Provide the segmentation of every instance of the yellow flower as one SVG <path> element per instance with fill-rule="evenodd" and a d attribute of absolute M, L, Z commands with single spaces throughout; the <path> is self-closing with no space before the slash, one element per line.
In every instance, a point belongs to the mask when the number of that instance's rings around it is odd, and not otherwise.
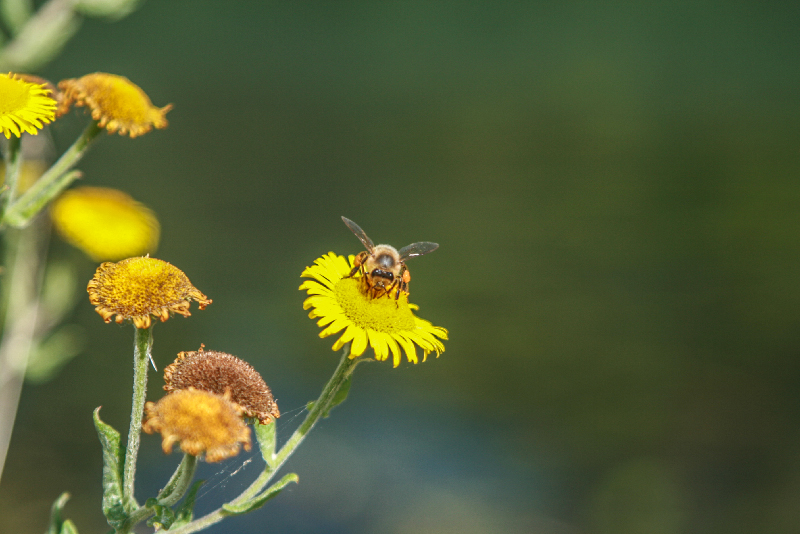
<path fill-rule="evenodd" d="M 305 281 L 298 289 L 307 290 L 309 297 L 303 302 L 304 309 L 314 308 L 309 314 L 310 318 L 320 318 L 317 326 L 324 327 L 319 337 L 326 337 L 345 330 L 333 346 L 333 350 L 338 350 L 348 342 L 352 342 L 350 358 L 362 356 L 368 345 L 373 348 L 377 360 L 386 360 L 391 351 L 394 367 L 399 366 L 402 350 L 410 362 L 418 363 L 415 344 L 422 348 L 424 361 L 429 353 L 435 352 L 437 356 L 445 349 L 441 340 L 447 340 L 447 330 L 415 316 L 412 311 L 419 307 L 408 303 L 408 293 L 400 292 L 399 298 L 372 298 L 367 295 L 359 273 L 351 278 L 347 277 L 354 266 L 354 256 L 344 257 L 331 252 L 314 261 L 315 265 L 305 269 L 300 276 L 314 279 Z"/>
<path fill-rule="evenodd" d="M 56 101 L 48 95 L 50 91 L 42 84 L 30 83 L 25 81 L 13 73 L 0 74 L 0 130 L 8 140 L 12 134 L 20 138 L 23 132 L 36 135 L 43 125 L 52 122 L 55 117 Z"/>
<path fill-rule="evenodd" d="M 160 230 L 158 220 L 150 210 L 123 192 L 115 189 L 94 187 L 79 187 L 65 192 L 51 205 L 51 214 L 55 227 L 65 240 L 83 251 L 95 261 L 115 261 L 134 256 L 139 256 L 154 252 L 158 243 Z"/>
<path fill-rule="evenodd" d="M 167 262 L 149 257 L 134 257 L 115 263 L 107 262 L 100 265 L 87 287 L 90 301 L 106 323 L 110 322 L 116 313 L 116 323 L 121 323 L 127 319 L 131 319 L 137 328 L 148 328 L 151 324 L 151 316 L 159 317 L 162 322 L 167 320 L 172 312 L 185 316 L 189 316 L 190 299 L 198 302 L 201 310 L 213 301 L 194 287 L 183 272 Z"/>
<path fill-rule="evenodd" d="M 193 388 L 218 394 L 230 393 L 233 402 L 242 408 L 247 417 L 257 418 L 261 424 L 267 424 L 281 416 L 271 391 L 259 373 L 246 362 L 230 354 L 214 351 L 207 351 L 202 344 L 198 351 L 179 352 L 177 359 L 164 370 L 165 390 L 171 392 Z"/>
<path fill-rule="evenodd" d="M 219 395 L 191 388 L 167 395 L 156 403 L 151 402 L 145 403 L 146 419 L 142 429 L 149 434 L 159 432 L 162 436 L 162 448 L 167 455 L 171 452 L 173 444 L 180 442 L 181 450 L 190 455 L 197 456 L 205 452 L 206 462 L 217 462 L 238 454 L 241 446 L 249 451 L 251 447 L 250 430 L 242 420 L 241 408 L 230 401 L 230 394 Z"/>
<path fill-rule="evenodd" d="M 58 86 L 63 92 L 63 101 L 58 110 L 59 117 L 68 111 L 73 102 L 78 106 L 86 106 L 91 110 L 92 118 L 97 121 L 100 127 L 106 129 L 111 133 L 127 134 L 132 138 L 147 133 L 153 128 L 162 129 L 168 125 L 165 115 L 172 108 L 171 104 L 161 108 L 155 107 L 145 92 L 125 77 L 104 73 L 93 73 L 77 79 L 68 79 L 60 81 Z"/>

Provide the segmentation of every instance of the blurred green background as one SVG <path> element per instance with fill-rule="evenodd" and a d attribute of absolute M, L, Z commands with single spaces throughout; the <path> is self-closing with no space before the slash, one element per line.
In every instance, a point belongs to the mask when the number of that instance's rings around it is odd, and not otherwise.
<path fill-rule="evenodd" d="M 255 513 L 219 524 L 207 532 L 402 533 L 792 533 L 800 531 L 800 293 L 795 270 L 800 259 L 800 5 L 795 2 L 234 2 L 173 0 L 145 2 L 137 12 L 115 24 L 91 20 L 43 74 L 54 80 L 102 71 L 125 75 L 144 89 L 158 106 L 173 103 L 169 128 L 134 140 L 113 136 L 100 140 L 81 164 L 85 184 L 122 188 L 156 211 L 164 228 L 157 256 L 182 268 L 214 305 L 155 327 L 154 357 L 161 370 L 181 351 L 206 347 L 239 355 L 260 370 L 280 403 L 279 437 L 286 439 L 336 365 L 337 356 L 301 307 L 300 272 L 323 252 L 357 253 L 362 247 L 340 220 L 342 214 L 358 222 L 375 241 L 401 246 L 424 239 L 442 244 L 436 254 L 412 260 L 412 296 L 421 316 L 451 331 L 443 356 L 415 366 L 372 363 L 358 367 L 349 399 L 316 429 L 284 469 L 299 473 L 300 481 Z M 85 329 L 88 347 L 51 382 L 25 387 L 0 492 L 0 533 L 42 532 L 51 502 L 64 490 L 74 495 L 65 511 L 82 533 L 108 530 L 100 510 L 101 453 L 90 417 L 94 407 L 117 429 L 128 428 L 133 327 L 102 324 L 82 291 L 97 266 L 83 258 L 74 319 Z M 255 450 L 220 464 L 203 464 L 200 475 L 209 480 L 197 505 L 200 514 L 239 494 L 261 467 Z M 142 499 L 160 488 L 181 457 L 162 455 L 158 436 L 144 436 L 137 482 Z M 49 128 L 62 151 L 84 124 L 74 117 Z M 78 255 L 54 239 L 52 258 Z M 160 397 L 161 374 L 151 374 L 150 400 Z"/>

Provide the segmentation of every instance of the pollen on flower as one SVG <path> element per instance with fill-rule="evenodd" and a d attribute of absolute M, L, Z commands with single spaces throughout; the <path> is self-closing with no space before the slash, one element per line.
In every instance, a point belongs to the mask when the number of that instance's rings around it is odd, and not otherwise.
<path fill-rule="evenodd" d="M 403 352 L 411 363 L 418 363 L 416 345 L 422 349 L 424 361 L 432 351 L 438 356 L 445 350 L 442 340 L 447 340 L 447 330 L 418 317 L 412 312 L 419 307 L 409 303 L 407 293 L 401 292 L 398 298 L 373 298 L 364 291 L 364 286 L 358 277 L 347 277 L 354 266 L 354 256 L 344 257 L 331 252 L 314 261 L 315 265 L 306 268 L 300 276 L 311 279 L 304 282 L 299 289 L 306 290 L 309 296 L 303 303 L 304 309 L 310 309 L 309 318 L 319 318 L 317 325 L 324 329 L 318 334 L 322 337 L 342 333 L 332 348 L 337 351 L 347 343 L 352 343 L 349 357 L 354 358 L 362 355 L 368 346 L 373 348 L 377 360 L 385 360 L 392 354 L 394 368 L 398 366 Z"/>
<path fill-rule="evenodd" d="M 12 134 L 17 137 L 21 137 L 23 131 L 35 136 L 44 125 L 51 122 L 55 119 L 56 101 L 49 95 L 50 91 L 44 84 L 32 83 L 23 79 L 20 75 L 9 73 L 8 75 L 0 73 L 0 130 L 8 140 Z"/>
<path fill-rule="evenodd" d="M 241 408 L 230 401 L 230 394 L 220 395 L 191 388 L 169 394 L 156 403 L 150 402 L 145 404 L 146 417 L 142 429 L 149 434 L 159 432 L 162 436 L 162 449 L 169 455 L 174 444 L 179 442 L 182 451 L 194 456 L 205 453 L 206 462 L 216 462 L 237 455 L 242 445 L 248 452 L 251 448 L 250 429 L 243 423 Z"/>
<path fill-rule="evenodd" d="M 193 388 L 218 394 L 229 393 L 231 400 L 242 408 L 246 416 L 258 419 L 261 424 L 268 424 L 280 416 L 280 412 L 270 389 L 256 370 L 246 362 L 232 355 L 226 353 L 206 350 L 202 345 L 199 350 L 179 353 L 177 359 L 164 370 L 165 389 L 169 392 Z"/>
<path fill-rule="evenodd" d="M 158 244 L 160 229 L 158 221 L 153 212 L 122 191 L 108 188 L 94 187 L 80 187 L 64 192 L 51 206 L 51 215 L 55 228 L 64 239 L 84 252 L 95 261 L 115 261 L 134 256 L 139 256 L 154 252 Z"/>
<path fill-rule="evenodd" d="M 151 315 L 159 318 L 162 322 L 167 320 L 171 313 L 178 313 L 184 316 L 189 316 L 190 299 L 198 302 L 201 310 L 213 301 L 195 288 L 181 270 L 164 261 L 148 257 L 134 257 L 116 263 L 108 262 L 101 264 L 87 287 L 91 303 L 97 307 L 95 309 L 108 324 L 116 314 L 115 322 L 120 323 L 127 319 L 131 319 L 137 328 L 148 328 L 151 324 Z"/>
<path fill-rule="evenodd" d="M 165 115 L 172 108 L 171 104 L 161 108 L 153 106 L 151 100 L 142 89 L 123 76 L 97 72 L 75 79 L 61 80 L 58 85 L 64 96 L 58 110 L 58 116 L 65 114 L 73 104 L 87 107 L 100 127 L 111 133 L 117 132 L 121 135 L 128 135 L 132 138 L 145 134 L 153 128 L 162 129 L 168 125 Z"/>

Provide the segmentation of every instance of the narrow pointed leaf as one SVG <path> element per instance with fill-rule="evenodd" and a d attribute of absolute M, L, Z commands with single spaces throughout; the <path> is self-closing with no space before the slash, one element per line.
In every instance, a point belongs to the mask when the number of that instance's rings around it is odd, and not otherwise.
<path fill-rule="evenodd" d="M 45 534 L 60 534 L 64 522 L 62 520 L 62 511 L 70 497 L 70 493 L 64 492 L 56 499 L 51 508 L 51 514 L 49 526 Z"/>
<path fill-rule="evenodd" d="M 94 422 L 103 450 L 103 489 L 102 510 L 109 524 L 113 528 L 118 529 L 128 517 L 123 505 L 122 490 L 122 480 L 121 467 L 123 460 L 122 452 L 120 448 L 120 434 L 114 428 L 100 420 L 99 415 L 100 406 L 93 413 Z"/>
<path fill-rule="evenodd" d="M 59 534 L 78 534 L 78 530 L 74 524 L 71 520 L 66 520 L 62 525 L 61 529 Z"/>
<path fill-rule="evenodd" d="M 205 481 L 200 480 L 194 484 L 181 505 L 175 513 L 175 520 L 172 525 L 172 528 L 177 528 L 180 526 L 187 524 L 193 520 L 193 509 L 198 491 Z"/>
<path fill-rule="evenodd" d="M 299 477 L 294 472 L 286 475 L 279 481 L 251 500 L 244 503 L 234 505 L 230 503 L 223 504 L 222 508 L 231 515 L 238 515 L 247 513 L 261 507 L 269 500 L 274 497 L 283 490 L 285 486 L 292 482 L 299 483 Z"/>

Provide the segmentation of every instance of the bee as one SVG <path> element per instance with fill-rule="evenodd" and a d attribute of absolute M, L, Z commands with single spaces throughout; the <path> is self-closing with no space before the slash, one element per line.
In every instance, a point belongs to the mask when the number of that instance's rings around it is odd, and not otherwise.
<path fill-rule="evenodd" d="M 405 260 L 432 252 L 438 248 L 439 244 L 430 242 L 421 242 L 413 243 L 399 250 L 390 245 L 384 244 L 376 245 L 356 223 L 342 216 L 343 221 L 347 226 L 365 246 L 367 250 L 360 253 L 355 257 L 353 269 L 347 277 L 352 277 L 360 270 L 367 285 L 368 291 L 372 298 L 378 298 L 385 295 L 389 297 L 393 290 L 395 299 L 399 299 L 400 292 L 409 293 L 410 272 L 405 264 Z"/>

